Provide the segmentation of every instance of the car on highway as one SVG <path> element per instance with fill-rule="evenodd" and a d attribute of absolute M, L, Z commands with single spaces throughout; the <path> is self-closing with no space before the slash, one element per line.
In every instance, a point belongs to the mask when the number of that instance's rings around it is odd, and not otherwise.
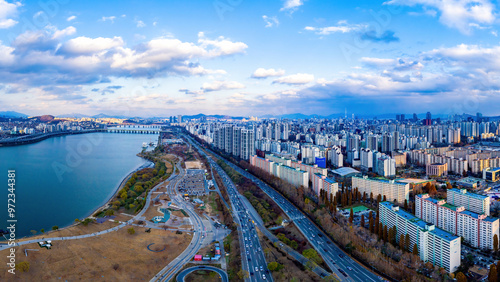
<path fill-rule="evenodd" d="M 255 270 L 257 273 L 258 271 L 258 267 L 256 265 Z"/>
<path fill-rule="evenodd" d="M 349 266 L 346 268 L 351 271 L 354 270 Z"/>

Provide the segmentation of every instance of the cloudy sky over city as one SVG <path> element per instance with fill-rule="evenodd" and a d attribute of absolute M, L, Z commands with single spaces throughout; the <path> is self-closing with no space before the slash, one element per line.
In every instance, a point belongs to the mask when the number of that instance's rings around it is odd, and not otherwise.
<path fill-rule="evenodd" d="M 58 115 L 76 113 L 91 115 L 101 113 L 142 117 L 200 113 L 242 116 L 279 115 L 295 113 L 327 115 L 346 112 L 355 114 L 414 113 L 431 112 L 442 115 L 482 112 L 486 115 L 500 115 L 500 67 L 500 27 L 498 3 L 487 0 L 414 0 L 358 1 L 280 0 L 275 1 L 221 0 L 199 1 L 85 1 L 63 0 L 21 1 L 0 0 L 0 111 L 16 111 L 32 115 L 49 114 Z"/>

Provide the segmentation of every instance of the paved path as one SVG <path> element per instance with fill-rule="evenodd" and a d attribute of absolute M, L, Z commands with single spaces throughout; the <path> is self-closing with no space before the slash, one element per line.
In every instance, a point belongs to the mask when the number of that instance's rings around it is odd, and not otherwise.
<path fill-rule="evenodd" d="M 50 240 L 51 241 L 56 241 L 71 240 L 87 238 L 99 236 L 105 234 L 116 231 L 126 226 L 133 225 L 133 222 L 142 218 L 142 216 L 148 208 L 150 204 L 151 200 L 151 196 L 152 192 L 156 191 L 161 185 L 175 177 L 175 167 L 174 170 L 167 180 L 165 180 L 155 186 L 148 194 L 145 205 L 139 214 L 133 216 L 129 221 L 123 222 L 119 225 L 112 228 L 97 232 L 94 233 L 75 236 L 61 237 L 52 237 L 40 239 L 34 239 L 15 243 L 15 247 L 26 245 L 28 244 L 41 242 Z M 12 247 L 7 245 L 0 245 L 0 251 L 7 249 Z"/>

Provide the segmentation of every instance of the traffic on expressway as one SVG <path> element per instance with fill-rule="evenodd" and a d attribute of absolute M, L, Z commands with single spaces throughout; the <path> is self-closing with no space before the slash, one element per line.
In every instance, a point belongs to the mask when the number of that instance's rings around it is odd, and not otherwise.
<path fill-rule="evenodd" d="M 321 256 L 330 269 L 343 281 L 379 281 L 385 279 L 375 274 L 351 258 L 325 235 L 315 224 L 284 197 L 259 179 L 246 171 L 220 157 L 220 159 L 230 166 L 238 172 L 258 185 L 285 213 L 296 225 L 299 230 Z M 214 152 L 210 151 L 214 156 L 218 156 Z"/>
<path fill-rule="evenodd" d="M 273 281 L 267 266 L 263 250 L 262 250 L 254 223 L 248 214 L 242 202 L 239 197 L 239 193 L 227 174 L 222 169 L 211 157 L 207 155 L 210 164 L 217 172 L 222 179 L 228 193 L 233 211 L 233 218 L 238 225 L 238 229 L 240 236 L 240 245 L 242 256 L 242 264 L 244 269 L 248 271 L 249 275 L 248 281 L 262 281 L 266 280 Z M 204 154 L 203 150 L 197 146 L 198 151 Z"/>

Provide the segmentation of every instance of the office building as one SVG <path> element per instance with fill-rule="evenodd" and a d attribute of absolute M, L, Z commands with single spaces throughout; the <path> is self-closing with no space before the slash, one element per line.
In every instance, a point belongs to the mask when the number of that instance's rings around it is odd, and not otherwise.
<path fill-rule="evenodd" d="M 426 167 L 426 175 L 428 176 L 437 177 L 446 176 L 448 171 L 448 165 L 447 163 L 441 164 L 443 163 L 437 163 L 433 164 L 428 164 Z"/>

